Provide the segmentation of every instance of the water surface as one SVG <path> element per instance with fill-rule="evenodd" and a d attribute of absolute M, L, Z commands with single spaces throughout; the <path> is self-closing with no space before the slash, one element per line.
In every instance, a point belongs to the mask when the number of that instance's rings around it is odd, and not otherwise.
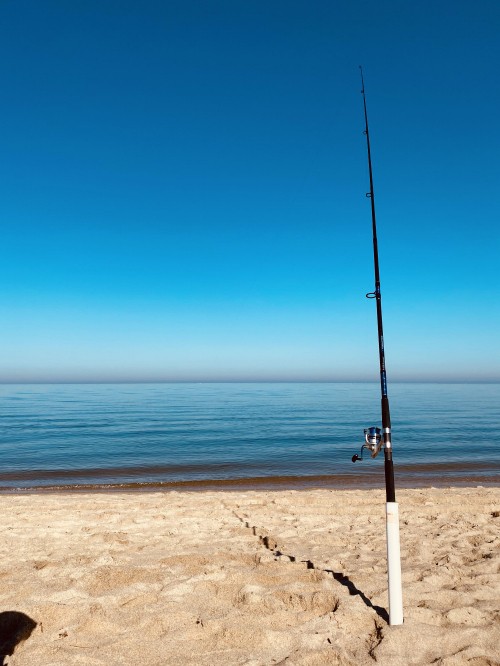
<path fill-rule="evenodd" d="M 260 384 L 4 385 L 0 387 L 1 420 L 0 437 L 0 489 L 118 487 L 130 489 L 201 487 L 316 485 L 334 487 L 383 486 L 383 455 L 352 464 L 352 454 L 359 453 L 365 427 L 381 424 L 379 384 L 347 383 Z M 390 390 L 396 482 L 398 486 L 500 484 L 500 448 L 497 439 L 500 433 L 500 384 L 396 384 Z"/>

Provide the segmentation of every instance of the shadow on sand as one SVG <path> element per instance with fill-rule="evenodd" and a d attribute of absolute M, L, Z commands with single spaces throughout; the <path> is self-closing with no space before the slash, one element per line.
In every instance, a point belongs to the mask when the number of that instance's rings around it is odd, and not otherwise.
<path fill-rule="evenodd" d="M 17 611 L 5 611 L 0 613 L 0 666 L 5 666 L 5 657 L 12 655 L 17 645 L 29 638 L 31 634 L 37 625 L 35 621 L 25 614 Z"/>
<path fill-rule="evenodd" d="M 349 577 L 340 572 L 336 572 L 330 569 L 325 569 L 318 567 L 310 560 L 299 560 L 305 563 L 308 569 L 312 569 L 326 573 L 332 576 L 338 582 L 347 588 L 351 596 L 359 596 L 365 605 L 374 610 L 377 615 L 382 618 L 385 622 L 389 623 L 389 615 L 386 609 L 378 605 L 374 605 L 368 597 L 351 581 Z M 281 552 L 278 548 L 277 543 L 267 535 L 262 535 L 258 533 L 257 528 L 233 511 L 233 513 L 247 529 L 251 529 L 254 536 L 258 537 L 261 544 L 270 551 L 277 557 L 285 557 L 295 563 L 298 559 L 293 555 Z"/>
<path fill-rule="evenodd" d="M 389 615 L 386 609 L 378 605 L 374 605 L 368 597 L 360 590 L 356 586 L 348 577 L 339 572 L 334 572 L 333 570 L 325 569 L 323 571 L 332 575 L 335 580 L 346 587 L 352 596 L 358 595 L 367 606 L 372 609 L 385 621 L 389 624 Z"/>

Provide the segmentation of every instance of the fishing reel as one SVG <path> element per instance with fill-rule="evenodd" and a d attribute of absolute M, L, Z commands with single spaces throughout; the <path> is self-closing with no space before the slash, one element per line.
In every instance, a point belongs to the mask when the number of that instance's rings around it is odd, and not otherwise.
<path fill-rule="evenodd" d="M 368 449 L 371 453 L 371 457 L 374 458 L 378 455 L 382 446 L 382 442 L 381 429 L 377 427 L 371 427 L 364 430 L 365 438 L 365 443 L 361 448 L 360 455 L 356 454 L 352 456 L 352 462 L 361 461 L 363 460 L 363 449 Z"/>

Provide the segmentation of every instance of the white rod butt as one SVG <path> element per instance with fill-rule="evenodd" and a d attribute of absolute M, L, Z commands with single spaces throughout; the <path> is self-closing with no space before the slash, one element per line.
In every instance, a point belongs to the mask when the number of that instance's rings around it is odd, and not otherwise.
<path fill-rule="evenodd" d="M 401 569 L 400 546 L 399 523 L 399 517 L 398 504 L 395 502 L 386 502 L 386 509 L 387 549 L 388 577 L 389 601 L 389 625 L 399 625 L 403 624 L 403 611 L 402 590 Z"/>

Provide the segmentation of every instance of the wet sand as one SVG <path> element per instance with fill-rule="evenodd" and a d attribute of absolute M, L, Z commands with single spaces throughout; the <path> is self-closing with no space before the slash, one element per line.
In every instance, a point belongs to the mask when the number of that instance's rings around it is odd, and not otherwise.
<path fill-rule="evenodd" d="M 500 664 L 500 488 L 403 489 L 399 493 L 405 622 L 400 628 L 387 625 L 387 589 L 383 490 L 336 490 L 328 489 L 126 493 L 56 493 L 1 496 L 0 637 L 6 664 L 47 666 L 66 665 L 214 665 L 225 664 L 310 666 L 332 664 L 401 666 L 407 664 L 476 665 Z"/>

